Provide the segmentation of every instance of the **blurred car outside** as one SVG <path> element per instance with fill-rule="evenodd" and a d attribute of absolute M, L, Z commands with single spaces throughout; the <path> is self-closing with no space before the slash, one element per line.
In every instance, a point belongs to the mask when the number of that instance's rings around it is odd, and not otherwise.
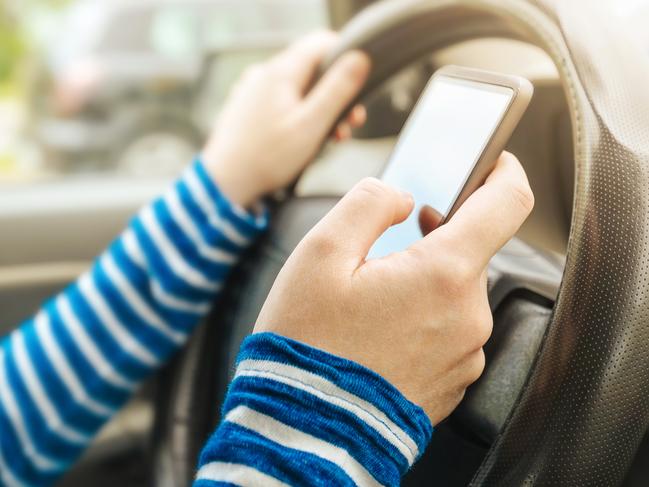
<path fill-rule="evenodd" d="M 56 44 L 52 45 L 39 69 L 32 89 L 29 130 L 41 149 L 47 165 L 56 172 L 115 171 L 128 175 L 165 176 L 175 174 L 195 155 L 210 128 L 231 84 L 248 64 L 262 60 L 284 47 L 294 38 L 327 24 L 326 8 L 321 0 L 86 0 L 72 4 L 65 16 L 64 27 Z"/>

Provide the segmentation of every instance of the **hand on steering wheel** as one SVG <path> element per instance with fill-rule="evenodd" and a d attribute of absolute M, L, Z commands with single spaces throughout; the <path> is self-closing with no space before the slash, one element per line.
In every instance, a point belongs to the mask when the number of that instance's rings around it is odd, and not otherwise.
<path fill-rule="evenodd" d="M 316 154 L 342 112 L 359 93 L 369 73 L 370 62 L 367 56 L 358 51 L 351 52 L 342 57 L 313 88 L 309 90 L 316 72 L 324 57 L 337 44 L 337 35 L 329 31 L 323 31 L 304 38 L 267 62 L 250 67 L 235 87 L 222 111 L 215 130 L 204 151 L 203 158 L 209 170 L 225 194 L 233 201 L 247 208 L 265 194 L 282 188 L 292 182 Z M 337 128 L 335 133 L 338 140 L 351 136 L 351 129 L 365 123 L 365 109 L 357 105 Z"/>

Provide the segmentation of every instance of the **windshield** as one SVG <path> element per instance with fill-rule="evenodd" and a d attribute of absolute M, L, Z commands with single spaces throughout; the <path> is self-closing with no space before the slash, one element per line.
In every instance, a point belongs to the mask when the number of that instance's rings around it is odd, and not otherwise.
<path fill-rule="evenodd" d="M 52 32 L 45 36 L 54 40 L 47 55 L 49 63 L 52 69 L 59 70 L 75 60 L 88 55 L 97 44 L 102 34 L 102 27 L 108 11 L 106 2 L 87 1 L 78 4 L 74 4 L 60 16 L 59 28 L 52 26 Z M 53 24 L 57 21 L 53 20 Z"/>
<path fill-rule="evenodd" d="M 263 61 L 303 34 L 329 25 L 325 0 L 48 0 L 36 2 L 20 0 L 5 0 L 0 3 L 0 39 L 3 43 L 0 61 L 0 180 L 17 181 L 48 180 L 73 174 L 111 174 L 133 176 L 146 174 L 163 178 L 172 176 L 198 152 L 232 84 L 249 64 Z"/>

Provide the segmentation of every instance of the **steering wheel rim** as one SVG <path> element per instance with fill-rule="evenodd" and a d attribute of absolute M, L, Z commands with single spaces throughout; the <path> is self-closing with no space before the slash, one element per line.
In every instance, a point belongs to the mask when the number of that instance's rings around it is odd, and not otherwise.
<path fill-rule="evenodd" d="M 387 0 L 363 12 L 343 30 L 341 44 L 324 65 L 324 69 L 349 49 L 364 49 L 373 59 L 373 71 L 365 92 L 371 91 L 391 74 L 427 52 L 466 39 L 489 36 L 510 37 L 540 46 L 555 62 L 565 90 L 573 126 L 575 159 L 575 194 L 567 258 L 562 285 L 547 332 L 528 381 L 505 426 L 473 480 L 472 485 L 619 485 L 649 424 L 649 357 L 641 346 L 649 340 L 648 240 L 649 220 L 649 134 L 644 127 L 649 109 L 649 96 L 643 88 L 649 78 L 647 68 L 638 64 L 641 54 L 621 40 L 606 17 L 591 10 L 586 17 L 583 9 L 593 7 L 587 1 L 517 0 Z M 401 46 L 397 53 L 385 46 Z"/>

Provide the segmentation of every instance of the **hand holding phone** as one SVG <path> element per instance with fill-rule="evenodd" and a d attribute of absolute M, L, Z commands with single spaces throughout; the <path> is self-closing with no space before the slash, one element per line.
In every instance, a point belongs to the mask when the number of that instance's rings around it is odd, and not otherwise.
<path fill-rule="evenodd" d="M 406 248 L 421 237 L 418 220 L 421 207 L 430 206 L 441 215 L 441 223 L 449 219 L 472 193 L 483 184 L 530 102 L 533 91 L 532 83 L 521 77 L 453 66 L 447 66 L 437 71 L 431 79 L 405 125 L 398 142 L 385 168 L 382 179 L 386 183 L 411 193 L 415 201 L 415 209 L 406 221 L 387 230 L 372 247 L 369 257 L 380 257 Z"/>

